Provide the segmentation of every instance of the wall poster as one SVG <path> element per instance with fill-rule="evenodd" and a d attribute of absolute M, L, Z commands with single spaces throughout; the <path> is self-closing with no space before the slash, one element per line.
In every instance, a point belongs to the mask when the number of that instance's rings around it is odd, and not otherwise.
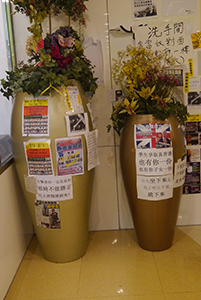
<path fill-rule="evenodd" d="M 187 122 L 185 124 L 186 136 L 187 158 L 186 171 L 185 180 L 183 188 L 183 193 L 186 194 L 190 194 L 199 193 L 201 192 L 200 187 L 200 180 L 201 180 L 200 176 L 201 154 L 201 115 L 190 115 L 188 118 Z"/>
<path fill-rule="evenodd" d="M 148 200 L 161 200 L 171 198 L 173 194 L 173 151 L 170 133 L 171 133 L 171 124 L 155 123 L 147 123 L 143 124 L 134 124 L 134 136 L 136 159 L 137 185 L 137 190 L 138 198 Z"/>

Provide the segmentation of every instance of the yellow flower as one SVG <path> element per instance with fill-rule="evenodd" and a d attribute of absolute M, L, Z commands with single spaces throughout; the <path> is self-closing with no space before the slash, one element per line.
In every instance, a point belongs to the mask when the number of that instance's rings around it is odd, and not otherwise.
<path fill-rule="evenodd" d="M 118 113 L 120 114 L 123 113 L 127 113 L 131 115 L 134 115 L 135 113 L 135 112 L 139 106 L 137 103 L 139 101 L 137 100 L 132 99 L 131 104 L 127 98 L 126 97 L 123 103 L 123 107 L 124 106 L 126 107 Z"/>
<path fill-rule="evenodd" d="M 147 87 L 146 90 L 143 86 L 141 89 L 141 91 L 137 91 L 137 92 L 142 98 L 147 99 L 148 99 L 151 94 L 152 94 L 155 89 L 155 85 L 154 88 L 153 86 L 151 90 L 150 87 Z"/>

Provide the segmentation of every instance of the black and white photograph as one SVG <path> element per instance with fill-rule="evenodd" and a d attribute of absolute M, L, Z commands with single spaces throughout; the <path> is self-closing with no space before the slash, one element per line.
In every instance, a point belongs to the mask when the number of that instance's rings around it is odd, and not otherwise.
<path fill-rule="evenodd" d="M 78 114 L 73 114 L 66 117 L 67 128 L 68 136 L 73 136 L 87 133 L 89 130 L 88 121 L 88 117 L 87 113 L 80 113 Z"/>
<path fill-rule="evenodd" d="M 134 0 L 134 18 L 143 18 L 157 16 L 157 8 L 155 2 L 156 1 L 150 0 Z"/>
<path fill-rule="evenodd" d="M 201 91 L 197 92 L 189 92 L 188 95 L 188 105 L 201 105 Z"/>

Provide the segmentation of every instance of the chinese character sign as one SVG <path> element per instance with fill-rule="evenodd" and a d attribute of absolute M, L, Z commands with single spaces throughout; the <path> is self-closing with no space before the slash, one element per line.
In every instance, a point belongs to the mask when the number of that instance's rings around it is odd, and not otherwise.
<path fill-rule="evenodd" d="M 161 175 L 172 174 L 173 172 L 173 147 L 166 149 L 136 149 L 136 162 L 137 174 L 140 175 L 152 176 Z"/>
<path fill-rule="evenodd" d="M 37 189 L 36 199 L 38 200 L 59 201 L 68 200 L 73 198 L 72 189 L 72 178 L 69 174 L 65 176 L 60 176 L 54 177 L 54 176 L 43 178 L 45 177 L 37 177 L 36 181 Z"/>
<path fill-rule="evenodd" d="M 142 199 L 153 200 L 161 200 L 171 198 L 173 195 L 173 180 L 172 175 L 166 175 L 162 176 L 156 176 L 152 177 L 148 176 L 137 176 L 137 182 L 138 198 Z"/>
<path fill-rule="evenodd" d="M 148 49 L 155 51 L 161 51 L 165 52 L 168 56 L 172 55 L 177 58 L 177 62 L 180 66 L 184 64 L 188 65 L 188 59 L 193 57 L 193 49 L 192 45 L 191 36 L 186 34 L 185 21 L 178 20 L 174 22 L 173 21 L 161 23 L 156 22 L 154 23 L 148 23 L 141 26 L 136 26 L 135 30 L 137 45 L 142 46 Z"/>

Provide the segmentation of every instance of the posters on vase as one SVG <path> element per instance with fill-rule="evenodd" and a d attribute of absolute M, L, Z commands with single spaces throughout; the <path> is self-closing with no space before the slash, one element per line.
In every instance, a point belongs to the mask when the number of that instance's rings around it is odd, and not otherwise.
<path fill-rule="evenodd" d="M 44 201 L 36 200 L 35 205 L 36 220 L 37 226 L 38 226 L 51 229 L 59 229 L 61 228 L 60 211 L 60 206 L 58 202 L 54 201 Z"/>
<path fill-rule="evenodd" d="M 171 198 L 173 194 L 173 151 L 171 139 L 170 135 L 171 129 L 171 124 L 153 123 L 147 123 L 145 124 L 135 124 L 134 129 L 134 135 L 136 159 L 137 185 L 137 190 L 138 198 L 146 200 L 161 200 Z"/>
<path fill-rule="evenodd" d="M 51 154 L 50 144 L 50 140 L 48 139 L 43 140 L 41 139 L 36 139 L 34 140 L 29 140 L 28 142 L 24 142 L 24 146 L 27 163 L 28 169 L 28 174 L 29 176 L 50 175 L 54 175 L 53 172 L 53 166 Z"/>
<path fill-rule="evenodd" d="M 48 136 L 49 134 L 49 115 L 48 110 L 49 112 L 48 100 L 47 98 L 41 97 L 42 98 L 32 99 L 25 99 L 23 104 L 22 123 L 22 135 L 25 136 Z"/>
<path fill-rule="evenodd" d="M 82 140 L 81 136 L 77 136 L 77 137 L 66 138 L 56 139 L 55 142 L 56 146 L 57 166 L 57 174 L 58 176 L 63 175 L 77 175 L 84 174 L 83 149 Z"/>

